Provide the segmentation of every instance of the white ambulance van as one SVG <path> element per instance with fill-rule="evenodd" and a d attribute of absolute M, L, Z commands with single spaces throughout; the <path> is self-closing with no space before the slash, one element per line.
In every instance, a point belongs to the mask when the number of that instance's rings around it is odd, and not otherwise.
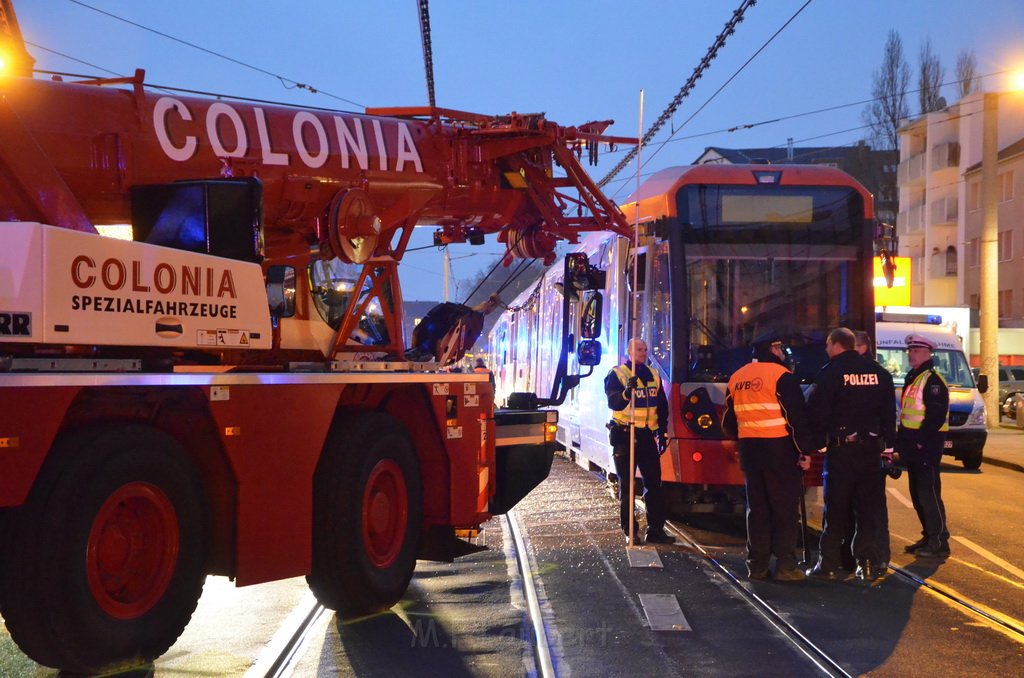
<path fill-rule="evenodd" d="M 910 334 L 919 334 L 935 342 L 937 348 L 933 355 L 934 364 L 949 386 L 950 403 L 949 424 L 945 453 L 961 461 L 965 469 L 976 469 L 980 467 L 987 435 L 985 406 L 976 385 L 961 339 L 954 331 L 954 326 L 944 325 L 941 316 L 899 316 L 891 314 L 880 314 L 880 319 L 876 324 L 876 345 L 878 362 L 893 375 L 898 406 L 905 376 L 910 369 L 907 356 L 905 339 Z"/>

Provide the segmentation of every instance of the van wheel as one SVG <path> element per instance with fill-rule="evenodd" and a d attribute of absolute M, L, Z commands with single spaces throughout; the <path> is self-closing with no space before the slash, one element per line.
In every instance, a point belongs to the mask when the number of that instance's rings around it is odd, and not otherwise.
<path fill-rule="evenodd" d="M 976 470 L 980 468 L 983 460 L 983 454 L 982 450 L 977 450 L 979 451 L 969 453 L 962 458 L 963 467 L 967 470 Z"/>
<path fill-rule="evenodd" d="M 195 470 L 174 438 L 146 426 L 131 424 L 66 435 L 55 445 L 25 505 L 13 512 L 0 571 L 0 592 L 4 601 L 4 617 L 12 638 L 29 657 L 41 664 L 71 672 L 94 673 L 152 662 L 174 643 L 191 618 L 203 587 L 206 549 L 202 489 Z"/>
<path fill-rule="evenodd" d="M 306 581 L 322 605 L 337 610 L 342 618 L 355 618 L 388 609 L 400 600 L 407 588 L 414 571 L 422 524 L 422 487 L 418 461 L 410 438 L 404 427 L 392 417 L 381 413 L 369 412 L 337 422 L 328 439 L 314 481 L 313 567 Z"/>

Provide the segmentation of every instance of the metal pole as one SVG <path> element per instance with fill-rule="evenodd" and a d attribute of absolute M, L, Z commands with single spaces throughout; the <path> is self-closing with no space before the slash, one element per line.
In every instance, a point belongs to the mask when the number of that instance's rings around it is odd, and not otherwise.
<path fill-rule="evenodd" d="M 806 488 L 803 482 L 803 471 L 801 470 L 800 514 L 801 522 L 801 539 L 803 555 L 803 561 L 806 567 L 811 567 L 810 554 L 807 539 L 807 522 L 806 499 Z"/>
<path fill-rule="evenodd" d="M 982 173 L 981 184 L 983 215 L 983 222 L 980 243 L 980 335 L 981 373 L 988 375 L 992 385 L 983 396 L 987 412 L 987 427 L 999 428 L 998 373 L 998 281 L 999 274 L 998 251 L 998 93 L 984 93 Z"/>
<path fill-rule="evenodd" d="M 627 343 L 627 354 L 632 362 L 633 358 L 629 353 L 630 342 L 638 339 L 638 314 L 639 294 L 637 289 L 639 256 L 638 248 L 639 218 L 640 211 L 639 198 L 640 170 L 640 147 L 637 146 L 637 198 L 636 213 L 633 240 L 633 297 L 631 327 L 631 336 Z M 629 490 L 629 524 L 628 547 L 633 547 L 635 543 L 634 527 L 636 462 L 635 457 L 635 389 L 630 389 L 630 429 Z M 644 94 L 642 89 L 639 96 L 638 135 L 642 134 L 643 124 L 643 116 Z M 635 376 L 638 371 L 637 366 L 634 361 L 632 371 Z"/>

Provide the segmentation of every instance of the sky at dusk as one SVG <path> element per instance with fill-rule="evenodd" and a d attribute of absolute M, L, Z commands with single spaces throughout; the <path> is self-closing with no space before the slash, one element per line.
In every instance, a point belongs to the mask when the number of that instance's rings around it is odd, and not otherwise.
<path fill-rule="evenodd" d="M 146 82 L 361 113 L 364 107 L 425 105 L 427 100 L 417 0 L 298 0 L 287 3 L 253 0 L 146 2 L 132 0 L 12 0 L 37 69 L 102 76 L 146 70 Z M 1024 4 L 1017 0 L 762 0 L 754 5 L 678 111 L 641 155 L 641 177 L 669 166 L 692 163 L 707 147 L 784 147 L 791 138 L 796 146 L 846 146 L 866 137 L 863 112 L 890 28 L 899 32 L 912 70 L 910 89 L 915 89 L 919 48 L 928 38 L 951 84 L 959 51 L 973 50 L 984 90 L 1004 90 L 1006 70 L 1024 67 Z M 585 0 L 432 0 L 430 11 L 436 98 L 438 106 L 487 114 L 546 112 L 548 119 L 567 126 L 591 120 L 615 119 L 610 135 L 638 136 L 640 90 L 644 90 L 644 131 L 677 95 L 741 0 L 635 1 Z M 401 266 L 405 299 L 442 299 L 442 254 L 430 248 L 408 254 Z M 460 302 L 469 291 L 468 280 L 503 250 L 493 238 L 481 247 L 452 246 L 452 299 Z M 607 194 L 622 203 L 637 184 L 635 162 L 606 186 Z M 604 178 L 623 156 L 620 149 L 589 170 L 596 181 Z M 410 247 L 430 245 L 433 228 L 418 228 Z M 918 111 L 914 94 L 908 98 L 912 115 Z M 952 83 L 942 94 L 954 101 Z M 319 91 L 293 86 L 298 81 Z"/>

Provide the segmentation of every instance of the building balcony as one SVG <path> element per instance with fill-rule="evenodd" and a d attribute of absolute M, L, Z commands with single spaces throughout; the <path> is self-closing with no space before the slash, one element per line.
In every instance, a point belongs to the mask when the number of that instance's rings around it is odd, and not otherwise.
<path fill-rule="evenodd" d="M 960 145 L 958 141 L 939 144 L 932 148 L 932 152 L 931 156 L 932 160 L 931 167 L 932 171 L 940 171 L 949 168 L 954 168 L 959 167 L 960 159 Z"/>
<path fill-rule="evenodd" d="M 925 154 L 921 153 L 900 162 L 897 173 L 897 179 L 898 185 L 903 186 L 923 182 L 925 175 L 925 162 L 926 158 Z"/>
<path fill-rule="evenodd" d="M 930 217 L 931 225 L 943 225 L 957 222 L 958 216 L 958 199 L 954 196 L 948 196 L 934 201 L 930 205 Z"/>
<path fill-rule="evenodd" d="M 924 205 L 917 205 L 905 210 L 901 210 L 897 216 L 897 232 L 900 234 L 909 234 L 922 231 L 924 227 Z"/>

